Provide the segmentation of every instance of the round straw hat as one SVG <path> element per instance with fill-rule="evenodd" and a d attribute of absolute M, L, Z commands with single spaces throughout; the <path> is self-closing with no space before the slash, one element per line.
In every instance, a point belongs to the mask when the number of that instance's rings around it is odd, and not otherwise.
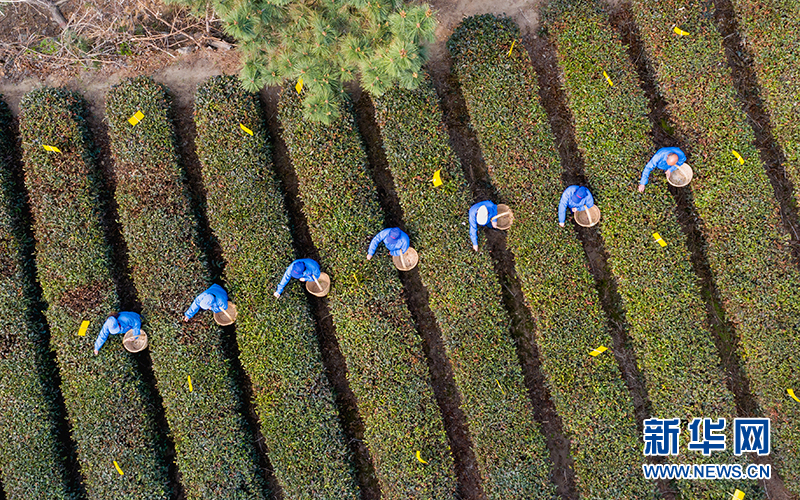
<path fill-rule="evenodd" d="M 682 165 L 676 166 L 676 170 L 666 173 L 667 181 L 672 185 L 676 187 L 683 187 L 689 184 L 693 177 L 693 171 L 687 163 L 683 163 Z"/>
<path fill-rule="evenodd" d="M 600 219 L 601 213 L 597 205 L 593 205 L 592 207 L 586 210 L 581 211 L 581 210 L 574 212 L 574 219 L 580 226 L 585 227 L 591 227 L 595 225 Z"/>
<path fill-rule="evenodd" d="M 407 271 L 413 269 L 417 264 L 419 259 L 418 254 L 413 247 L 409 247 L 407 251 L 401 256 L 392 256 L 393 263 L 399 270 L 403 271 Z"/>
<path fill-rule="evenodd" d="M 130 352 L 135 353 L 139 352 L 146 348 L 148 344 L 148 338 L 146 332 L 141 329 L 138 338 L 134 338 L 134 334 L 132 329 L 126 332 L 123 338 L 123 344 L 124 348 Z"/>
<path fill-rule="evenodd" d="M 235 304 L 228 300 L 228 305 L 227 309 L 214 314 L 214 321 L 221 326 L 226 326 L 231 324 L 235 321 L 237 314 L 237 309 Z"/>
<path fill-rule="evenodd" d="M 315 296 L 319 297 L 323 297 L 327 295 L 330 289 L 330 276 L 326 273 L 322 272 L 320 276 L 317 281 L 318 281 L 321 288 L 318 287 L 315 281 L 311 280 L 306 282 L 306 288 L 308 292 Z"/>
<path fill-rule="evenodd" d="M 497 208 L 498 214 L 495 219 L 497 223 L 497 229 L 506 230 L 510 228 L 514 220 L 513 212 L 508 205 L 503 204 L 499 204 Z"/>

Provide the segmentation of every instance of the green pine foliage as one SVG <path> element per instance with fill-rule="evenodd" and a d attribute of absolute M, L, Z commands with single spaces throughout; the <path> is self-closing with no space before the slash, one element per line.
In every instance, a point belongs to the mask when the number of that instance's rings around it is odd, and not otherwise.
<path fill-rule="evenodd" d="M 322 269 L 331 275 L 332 283 L 328 301 L 341 349 L 347 363 L 349 383 L 356 397 L 365 428 L 365 440 L 372 458 L 383 498 L 388 500 L 433 499 L 455 499 L 455 481 L 452 458 L 445 434 L 442 417 L 434 397 L 428 366 L 411 316 L 402 297 L 402 286 L 391 261 L 377 258 L 367 261 L 366 254 L 371 238 L 383 228 L 383 217 L 377 199 L 377 193 L 366 169 L 366 159 L 350 109 L 344 109 L 331 127 L 303 120 L 301 102 L 292 88 L 283 92 L 279 104 L 279 112 L 290 157 L 298 176 L 298 186 L 311 235 L 320 253 Z M 418 450 L 426 465 L 414 456 Z"/>
<path fill-rule="evenodd" d="M 44 88 L 27 94 L 21 104 L 20 128 L 26 181 L 34 222 L 38 276 L 48 308 L 45 313 L 50 327 L 51 346 L 56 352 L 62 383 L 62 391 L 88 497 L 138 500 L 142 498 L 168 498 L 168 476 L 161 443 L 157 442 L 151 395 L 138 372 L 133 357 L 122 347 L 120 336 L 111 336 L 99 356 L 93 356 L 93 342 L 107 316 L 119 310 L 119 302 L 111 275 L 110 248 L 104 237 L 99 211 L 99 182 L 85 123 L 86 110 L 83 101 L 74 94 L 53 88 Z M 83 320 L 91 321 L 85 337 L 77 335 Z M 56 146 L 62 153 L 44 151 L 43 145 Z M 117 473 L 114 462 L 118 463 L 124 475 Z"/>
<path fill-rule="evenodd" d="M 420 71 L 427 57 L 424 44 L 433 40 L 436 23 L 433 12 L 427 4 L 407 5 L 401 0 L 208 0 L 171 0 L 176 3 L 201 7 L 210 3 L 225 22 L 225 30 L 238 40 L 243 58 L 242 81 L 247 90 L 256 91 L 266 85 L 279 85 L 288 81 L 293 85 L 303 79 L 302 100 L 305 117 L 330 125 L 338 116 L 343 97 L 342 84 L 359 79 L 361 86 L 373 95 L 380 95 L 394 83 L 409 89 L 416 88 L 420 80 Z"/>
<path fill-rule="evenodd" d="M 208 287 L 208 276 L 196 243 L 197 231 L 175 146 L 173 125 L 168 116 L 170 104 L 164 87 L 147 77 L 136 77 L 113 87 L 106 96 L 106 111 L 117 176 L 116 198 L 124 236 L 128 249 L 133 280 L 143 307 L 143 328 L 148 334 L 153 367 L 177 453 L 176 461 L 188 498 L 264 499 L 264 488 L 258 472 L 258 461 L 251 431 L 242 412 L 241 390 L 235 383 L 230 365 L 223 348 L 222 329 L 216 325 L 210 312 L 201 312 L 189 323 L 183 323 L 183 314 L 197 294 Z M 140 110 L 145 117 L 133 127 L 127 119 Z M 189 391 L 188 376 L 194 389 Z"/>
<path fill-rule="evenodd" d="M 740 338 L 740 352 L 750 385 L 763 413 L 772 423 L 772 458 L 788 489 L 800 495 L 800 407 L 785 391 L 798 385 L 797 341 L 800 336 L 800 273 L 791 259 L 778 205 L 745 115 L 741 109 L 723 51 L 721 37 L 705 2 L 685 0 L 633 1 L 632 8 L 647 54 L 653 63 L 660 91 L 666 99 L 671 117 L 688 147 L 695 177 L 691 184 L 698 213 L 703 221 L 708 242 L 708 259 L 727 313 Z M 676 24 L 691 36 L 676 36 L 670 28 Z M 737 150 L 746 161 L 741 165 L 730 151 Z"/>
<path fill-rule="evenodd" d="M 739 22 L 739 27 L 746 46 L 752 55 L 753 62 L 752 67 L 756 74 L 762 95 L 771 119 L 774 135 L 786 155 L 785 170 L 794 187 L 795 197 L 800 204 L 800 126 L 797 120 L 797 97 L 800 93 L 800 64 L 800 3 L 795 0 L 732 0 Z"/>
<path fill-rule="evenodd" d="M 544 109 L 539 101 L 537 79 L 521 41 L 519 29 L 510 19 L 481 14 L 464 20 L 447 43 L 474 129 L 493 182 L 502 198 L 515 212 L 515 223 L 507 232 L 508 247 L 514 252 L 524 295 L 537 327 L 536 341 L 542 365 L 557 412 L 561 416 L 575 462 L 577 487 L 584 497 L 638 500 L 656 497 L 655 485 L 642 477 L 641 439 L 636 427 L 633 403 L 611 352 L 593 358 L 587 353 L 601 345 L 612 348 L 612 340 L 605 327 L 607 323 L 582 246 L 571 229 L 557 227 L 557 207 L 563 188 L 560 164 Z M 514 40 L 518 43 L 509 58 L 508 53 Z"/>
<path fill-rule="evenodd" d="M 194 118 L 197 128 L 197 148 L 207 192 L 209 220 L 222 247 L 226 261 L 227 289 L 239 312 L 236 322 L 241 361 L 252 382 L 261 427 L 275 475 L 286 498 L 307 498 L 335 500 L 356 500 L 358 494 L 331 387 L 326 377 L 309 305 L 300 287 L 289 286 L 278 301 L 271 295 L 293 253 L 288 219 L 279 185 L 272 170 L 264 118 L 255 95 L 246 93 L 235 77 L 211 77 L 197 89 Z M 248 135 L 239 125 L 245 125 L 254 135 Z"/>
<path fill-rule="evenodd" d="M 23 196 L 19 192 L 14 173 L 14 140 L 10 126 L 12 118 L 7 105 L 0 99 L 0 209 L 0 398 L 0 431 L 2 438 L 0 449 L 0 468 L 6 498 L 24 500 L 35 498 L 66 499 L 71 497 L 65 484 L 65 468 L 62 449 L 54 434 L 57 416 L 53 405 L 59 388 L 43 381 L 41 372 L 50 364 L 44 360 L 49 347 L 43 325 L 36 323 L 30 312 L 34 306 L 30 293 L 31 284 L 23 270 L 33 257 L 25 251 L 31 249 L 21 228 L 21 213 L 23 209 Z"/>
<path fill-rule="evenodd" d="M 550 481 L 551 465 L 546 444 L 534 417 L 509 329 L 511 321 L 503 307 L 500 286 L 487 251 L 473 252 L 466 225 L 471 196 L 459 162 L 450 148 L 437 97 L 428 77 L 422 73 L 423 82 L 417 90 L 391 89 L 375 101 L 376 120 L 381 130 L 388 163 L 414 248 L 418 251 L 420 276 L 430 295 L 430 306 L 440 327 L 446 353 L 451 362 L 484 488 L 489 499 L 505 499 L 554 498 L 554 487 Z M 444 183 L 435 189 L 428 180 L 440 169 Z M 379 252 L 377 257 L 386 258 L 385 253 Z"/>
<path fill-rule="evenodd" d="M 706 311 L 691 263 L 685 235 L 680 228 L 663 171 L 653 172 L 644 194 L 637 191 L 641 170 L 656 150 L 649 136 L 651 126 L 647 116 L 647 102 L 625 48 L 611 27 L 607 16 L 600 10 L 601 0 L 583 0 L 560 3 L 548 12 L 550 32 L 556 45 L 567 100 L 574 119 L 576 141 L 584 158 L 587 181 L 603 214 L 599 226 L 625 309 L 631 337 L 644 378 L 654 418 L 726 418 L 730 424 L 725 430 L 732 441 L 731 425 L 736 414 L 733 395 L 727 387 L 719 356 L 706 321 Z M 679 485 L 684 499 L 701 499 L 723 495 L 735 486 L 742 490 L 749 488 L 748 498 L 763 495 L 755 481 L 683 481 Z M 735 458 L 729 445 L 728 450 L 706 457 L 683 448 L 679 457 L 669 459 L 684 463 L 707 463 L 746 462 L 746 457 Z M 656 231 L 668 244 L 662 248 L 651 235 Z M 603 71 L 607 72 L 614 85 L 607 84 Z"/>

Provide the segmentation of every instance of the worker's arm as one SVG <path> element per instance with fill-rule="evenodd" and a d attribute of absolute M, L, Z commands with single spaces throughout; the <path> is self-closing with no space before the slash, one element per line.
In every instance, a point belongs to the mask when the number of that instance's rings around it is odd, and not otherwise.
<path fill-rule="evenodd" d="M 318 279 L 321 275 L 321 269 L 319 265 L 314 260 L 308 259 L 304 261 L 306 268 L 304 274 L 304 278 L 308 281 L 313 281 Z"/>
<path fill-rule="evenodd" d="M 593 197 L 590 191 L 589 192 L 587 188 L 587 196 L 584 198 L 583 203 L 583 210 L 590 209 L 593 205 L 594 207 L 594 202 Z"/>
<path fill-rule="evenodd" d="M 378 247 L 383 240 L 389 235 L 390 229 L 387 228 L 379 232 L 371 241 L 368 251 L 368 256 L 370 257 L 374 255 Z"/>
<path fill-rule="evenodd" d="M 214 298 L 214 312 L 222 311 L 227 309 L 228 303 L 228 297 L 227 293 L 224 288 L 217 284 L 213 284 L 206 292 L 211 293 Z"/>
<path fill-rule="evenodd" d="M 477 224 L 477 209 L 474 205 L 469 212 L 469 223 L 470 237 L 473 247 L 477 247 L 478 243 Z"/>
<path fill-rule="evenodd" d="M 287 268 L 278 286 L 277 287 L 276 292 L 278 295 L 282 294 L 284 289 L 291 279 L 291 273 L 294 265 L 293 261 Z"/>
<path fill-rule="evenodd" d="M 568 202 L 575 190 L 571 185 L 563 192 L 559 203 L 558 210 L 558 216 L 559 224 L 564 224 L 566 220 L 566 210 L 568 206 Z"/>
<path fill-rule="evenodd" d="M 655 169 L 660 158 L 658 153 L 651 158 L 651 159 L 646 165 L 643 171 L 640 179 L 639 184 L 643 186 L 647 185 L 650 173 Z"/>
<path fill-rule="evenodd" d="M 409 237 L 406 233 L 402 232 L 401 235 L 400 239 L 401 243 L 401 252 L 403 253 L 407 252 L 407 251 L 410 246 L 410 239 Z"/>
<path fill-rule="evenodd" d="M 194 315 L 196 315 L 200 308 L 200 303 L 201 299 L 206 292 L 203 292 L 195 298 L 190 306 L 184 314 L 185 318 L 192 319 Z"/>
<path fill-rule="evenodd" d="M 94 352 L 99 352 L 99 351 L 107 340 L 110 334 L 105 322 L 95 342 L 94 347 Z"/>

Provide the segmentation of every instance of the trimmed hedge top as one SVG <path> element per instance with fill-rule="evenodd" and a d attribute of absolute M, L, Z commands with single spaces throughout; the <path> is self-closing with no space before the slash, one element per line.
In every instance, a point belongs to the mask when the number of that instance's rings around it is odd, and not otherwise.
<path fill-rule="evenodd" d="M 557 227 L 557 207 L 562 191 L 561 168 L 545 112 L 539 101 L 537 79 L 521 41 L 519 29 L 511 19 L 482 15 L 466 19 L 455 31 L 448 44 L 470 116 L 492 179 L 500 195 L 515 211 L 514 225 L 508 230 L 507 243 L 514 253 L 525 299 L 536 321 L 539 354 L 557 412 L 561 416 L 575 462 L 577 487 L 586 497 L 638 499 L 655 498 L 655 485 L 643 479 L 641 469 L 643 461 L 631 397 L 621 377 L 617 363 L 609 353 L 593 358 L 587 353 L 600 345 L 611 347 L 612 341 L 582 246 L 571 229 Z M 508 53 L 514 40 L 518 42 L 510 58 Z"/>
<path fill-rule="evenodd" d="M 109 340 L 101 356 L 93 357 L 92 344 L 107 316 L 118 310 L 119 304 L 110 270 L 110 250 L 101 228 L 98 177 L 91 155 L 83 101 L 74 94 L 61 90 L 46 88 L 27 93 L 21 104 L 20 130 L 22 138 L 26 179 L 34 221 L 38 275 L 48 307 L 46 314 L 50 326 L 51 344 L 56 352 L 62 380 L 62 389 L 87 493 L 89 497 L 139 500 L 143 498 L 166 498 L 168 494 L 167 468 L 156 435 L 151 396 L 137 371 L 132 356 L 124 350 L 118 337 Z M 85 337 L 77 336 L 83 320 L 91 321 Z M 46 151 L 42 145 L 56 146 L 62 153 Z M 123 472 L 122 477 L 115 468 L 114 460 Z"/>
<path fill-rule="evenodd" d="M 222 345 L 222 331 L 207 311 L 186 324 L 182 321 L 183 313 L 195 297 L 207 287 L 207 273 L 200 259 L 200 251 L 196 243 L 197 231 L 175 148 L 173 126 L 168 117 L 169 103 L 165 88 L 147 77 L 137 77 L 115 86 L 106 96 L 106 109 L 118 180 L 116 194 L 124 236 L 129 250 L 132 275 L 143 306 L 143 328 L 148 332 L 153 366 L 177 452 L 177 462 L 188 498 L 228 498 L 255 499 L 264 498 L 264 486 L 258 471 L 258 461 L 252 433 L 242 413 L 241 390 L 236 384 Z M 139 110 L 145 116 L 134 126 L 127 120 Z"/>
<path fill-rule="evenodd" d="M 320 253 L 322 269 L 331 275 L 332 283 L 328 300 L 342 351 L 348 364 L 348 376 L 365 424 L 365 440 L 370 450 L 383 498 L 401 500 L 431 498 L 440 499 L 453 498 L 455 493 L 453 462 L 446 439 L 441 415 L 434 399 L 429 370 L 410 314 L 402 298 L 401 286 L 393 265 L 385 259 L 365 260 L 369 240 L 383 228 L 383 218 L 378 204 L 376 191 L 366 170 L 366 155 L 360 143 L 351 112 L 347 110 L 329 127 L 304 121 L 298 95 L 292 90 L 282 92 L 279 111 L 290 156 L 298 175 L 299 190 L 311 234 Z M 418 461 L 414 454 L 418 451 L 427 464 Z"/>
<path fill-rule="evenodd" d="M 229 294 L 238 307 L 237 334 L 241 360 L 252 382 L 263 434 L 270 452 L 270 460 L 285 497 L 339 500 L 358 499 L 358 494 L 331 387 L 325 375 L 310 308 L 300 287 L 290 286 L 278 301 L 272 296 L 276 278 L 282 274 L 293 253 L 283 198 L 274 174 L 269 168 L 271 162 L 263 113 L 254 94 L 246 93 L 234 76 L 220 76 L 208 79 L 198 88 L 195 103 L 198 154 L 203 166 L 204 184 L 207 190 L 209 218 L 224 251 Z M 242 129 L 242 124 L 252 132 L 252 137 Z"/>

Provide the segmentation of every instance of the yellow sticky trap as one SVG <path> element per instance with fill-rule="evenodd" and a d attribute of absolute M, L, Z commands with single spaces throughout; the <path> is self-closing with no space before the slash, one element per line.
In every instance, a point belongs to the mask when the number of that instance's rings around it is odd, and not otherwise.
<path fill-rule="evenodd" d="M 509 58 L 510 57 L 512 53 L 513 49 L 515 45 L 516 40 L 513 40 L 512 43 L 511 47 L 508 53 Z"/>
<path fill-rule="evenodd" d="M 84 321 L 83 321 L 80 327 L 78 334 L 80 336 L 85 336 L 88 328 L 90 324 L 90 321 L 86 320 Z"/>
<path fill-rule="evenodd" d="M 742 156 L 735 150 L 731 150 L 732 154 L 736 157 L 740 164 L 744 164 L 745 161 L 744 160 Z"/>
<path fill-rule="evenodd" d="M 51 152 L 61 153 L 61 150 L 58 148 L 54 146 L 46 145 L 42 145 L 44 150 Z"/>
<path fill-rule="evenodd" d="M 662 247 L 668 246 L 667 245 L 667 244 L 659 234 L 660 233 L 653 233 L 652 235 L 656 242 Z"/>
<path fill-rule="evenodd" d="M 124 475 L 123 471 L 121 469 L 116 461 L 113 461 L 115 467 L 117 471 L 120 475 Z"/>
<path fill-rule="evenodd" d="M 243 131 L 252 136 L 253 136 L 253 131 L 242 124 L 240 122 L 240 127 Z"/>
<path fill-rule="evenodd" d="M 689 34 L 689 33 L 677 27 L 676 26 L 673 30 L 677 35 L 684 36 L 688 36 Z"/>
<path fill-rule="evenodd" d="M 793 390 L 794 389 L 787 389 L 787 393 L 795 400 L 798 402 L 800 402 L 800 400 L 795 394 Z"/>
<path fill-rule="evenodd" d="M 744 500 L 745 497 L 745 493 L 740 490 L 736 489 L 733 495 L 732 499 L 735 500 Z"/>
<path fill-rule="evenodd" d="M 140 122 L 144 117 L 144 114 L 140 111 L 138 111 L 128 119 L 128 122 L 133 126 L 134 126 Z"/>
<path fill-rule="evenodd" d="M 418 461 L 424 464 L 428 464 L 428 462 L 422 459 L 420 451 L 416 451 L 416 457 Z"/>
<path fill-rule="evenodd" d="M 443 184 L 442 180 L 440 175 L 441 169 L 440 169 L 436 171 L 435 172 L 432 179 L 431 180 L 433 184 L 434 187 L 437 187 Z"/>
<path fill-rule="evenodd" d="M 613 83 L 606 71 L 603 71 L 603 75 L 607 81 L 609 85 L 613 87 Z"/>
<path fill-rule="evenodd" d="M 597 348 L 593 350 L 589 353 L 591 356 L 595 357 L 609 349 L 602 345 Z"/>
<path fill-rule="evenodd" d="M 190 392 L 194 391 L 193 390 L 191 379 L 191 375 L 187 376 L 189 391 Z"/>
<path fill-rule="evenodd" d="M 506 394 L 502 386 L 497 379 L 495 379 L 498 386 L 504 395 Z"/>
<path fill-rule="evenodd" d="M 298 81 L 295 87 L 296 90 L 298 94 L 300 94 L 303 88 L 303 79 L 301 76 Z"/>

